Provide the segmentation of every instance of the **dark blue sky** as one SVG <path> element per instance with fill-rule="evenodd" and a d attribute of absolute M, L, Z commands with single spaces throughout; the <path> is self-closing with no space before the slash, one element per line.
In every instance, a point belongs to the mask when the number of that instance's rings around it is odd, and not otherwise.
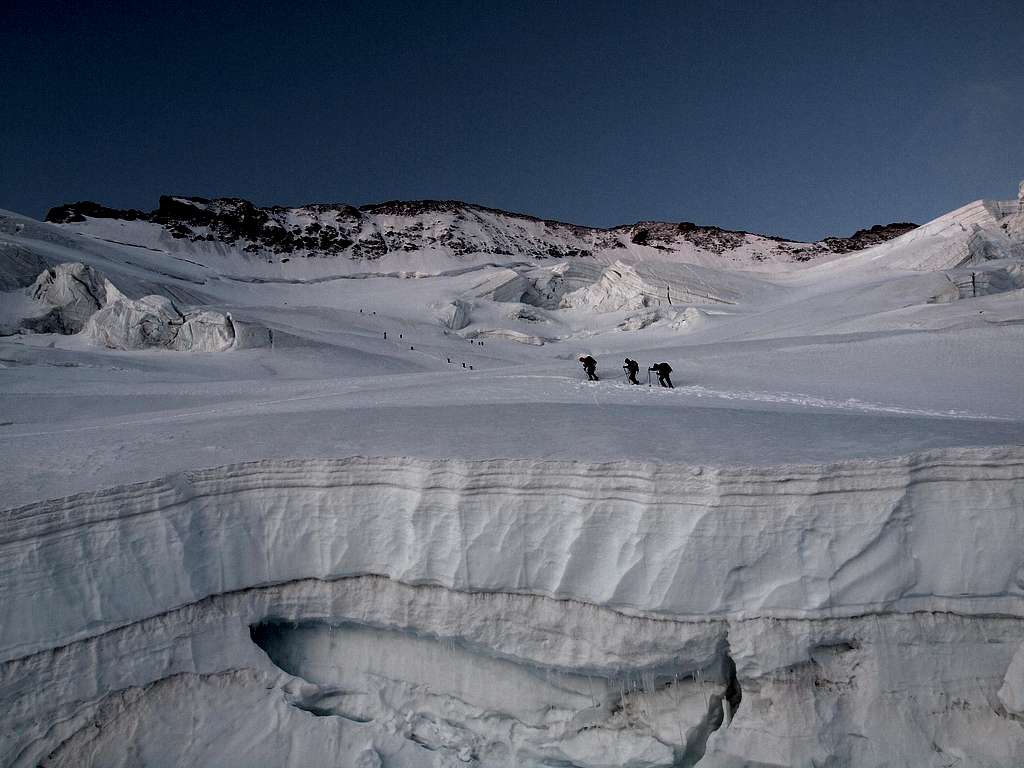
<path fill-rule="evenodd" d="M 923 221 L 978 197 L 1012 198 L 1024 173 L 1024 0 L 889 2 L 404 3 L 248 4 L 193 11 L 186 4 L 8 3 L 0 11 L 0 206 L 38 217 L 58 203 L 88 198 L 120 207 L 154 208 L 161 193 L 242 196 L 263 204 L 450 197 L 585 224 L 607 226 L 647 218 L 690 221 L 811 239 L 893 219 Z"/>

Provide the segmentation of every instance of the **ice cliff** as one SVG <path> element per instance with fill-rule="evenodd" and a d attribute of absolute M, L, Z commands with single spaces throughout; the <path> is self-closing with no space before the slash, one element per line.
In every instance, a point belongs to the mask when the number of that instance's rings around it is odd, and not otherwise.
<path fill-rule="evenodd" d="M 347 766 L 500 765 L 573 766 L 1012 765 L 1024 762 L 1024 554 L 1024 448 L 948 449 L 902 458 L 754 469 L 526 460 L 457 461 L 374 458 L 261 462 L 200 471 L 11 509 L 0 518 L 0 596 L 7 618 L 0 627 L 0 763 L 16 766 L 330 764 Z"/>
<path fill-rule="evenodd" d="M 889 269 L 927 271 L 950 270 L 971 265 L 981 265 L 994 260 L 1024 260 L 1024 197 L 1016 200 L 977 200 L 902 235 L 851 257 L 842 264 L 856 268 L 866 262 Z"/>

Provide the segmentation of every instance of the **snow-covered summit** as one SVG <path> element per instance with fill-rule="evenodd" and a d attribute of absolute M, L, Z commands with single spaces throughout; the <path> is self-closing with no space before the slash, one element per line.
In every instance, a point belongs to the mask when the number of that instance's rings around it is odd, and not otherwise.
<path fill-rule="evenodd" d="M 344 204 L 313 204 L 296 207 L 259 207 L 243 199 L 164 196 L 155 211 L 119 210 L 86 201 L 50 209 L 46 220 L 90 235 L 145 246 L 177 240 L 176 251 L 184 247 L 201 250 L 215 244 L 260 260 L 285 263 L 295 258 L 344 258 L 359 261 L 376 261 L 388 255 L 432 252 L 457 259 L 473 255 L 485 255 L 505 261 L 594 256 L 606 262 L 627 258 L 681 261 L 709 266 L 762 270 L 822 261 L 887 240 L 914 227 L 910 224 L 892 224 L 859 231 L 849 238 L 827 238 L 814 244 L 684 222 L 645 221 L 606 229 L 587 227 L 450 200 L 391 201 L 357 207 Z"/>

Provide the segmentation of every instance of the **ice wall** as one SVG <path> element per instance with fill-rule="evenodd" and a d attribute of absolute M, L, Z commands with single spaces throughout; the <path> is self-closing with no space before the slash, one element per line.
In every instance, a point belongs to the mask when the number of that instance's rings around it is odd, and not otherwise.
<path fill-rule="evenodd" d="M 1024 448 L 942 450 L 899 459 L 754 469 L 504 460 L 470 462 L 385 459 L 270 461 L 213 469 L 9 510 L 0 528 L 0 600 L 11 618 L 0 626 L 0 712 L 9 726 L 0 743 L 0 763 L 16 765 L 130 765 L 131 748 L 148 765 L 332 762 L 342 765 L 794 765 L 947 765 L 1014 765 L 1024 760 L 1022 634 L 1024 610 Z"/>
<path fill-rule="evenodd" d="M 986 261 L 1024 258 L 1024 201 L 1018 200 L 1009 201 L 979 200 L 965 205 L 903 235 L 844 261 L 848 266 L 858 266 L 868 263 L 892 269 L 923 271 L 951 270 L 968 264 L 983 265 Z"/>

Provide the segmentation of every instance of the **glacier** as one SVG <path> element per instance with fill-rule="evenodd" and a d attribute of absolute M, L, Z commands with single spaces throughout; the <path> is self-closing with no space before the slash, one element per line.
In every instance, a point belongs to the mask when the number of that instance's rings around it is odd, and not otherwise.
<path fill-rule="evenodd" d="M 1013 766 L 1024 764 L 1024 461 L 1024 200 L 974 202 L 919 227 L 892 224 L 807 244 L 693 225 L 646 222 L 602 231 L 448 201 L 261 209 L 239 200 L 175 197 L 150 214 L 77 204 L 52 211 L 48 223 L 0 211 L 0 605 L 0 764 L 15 766 L 333 765 L 360 768 L 438 766 L 762 766 Z M 629 385 L 618 370 L 623 358 L 672 362 L 676 389 Z M 598 357 L 601 382 L 585 382 L 574 360 L 585 352 Z"/>

